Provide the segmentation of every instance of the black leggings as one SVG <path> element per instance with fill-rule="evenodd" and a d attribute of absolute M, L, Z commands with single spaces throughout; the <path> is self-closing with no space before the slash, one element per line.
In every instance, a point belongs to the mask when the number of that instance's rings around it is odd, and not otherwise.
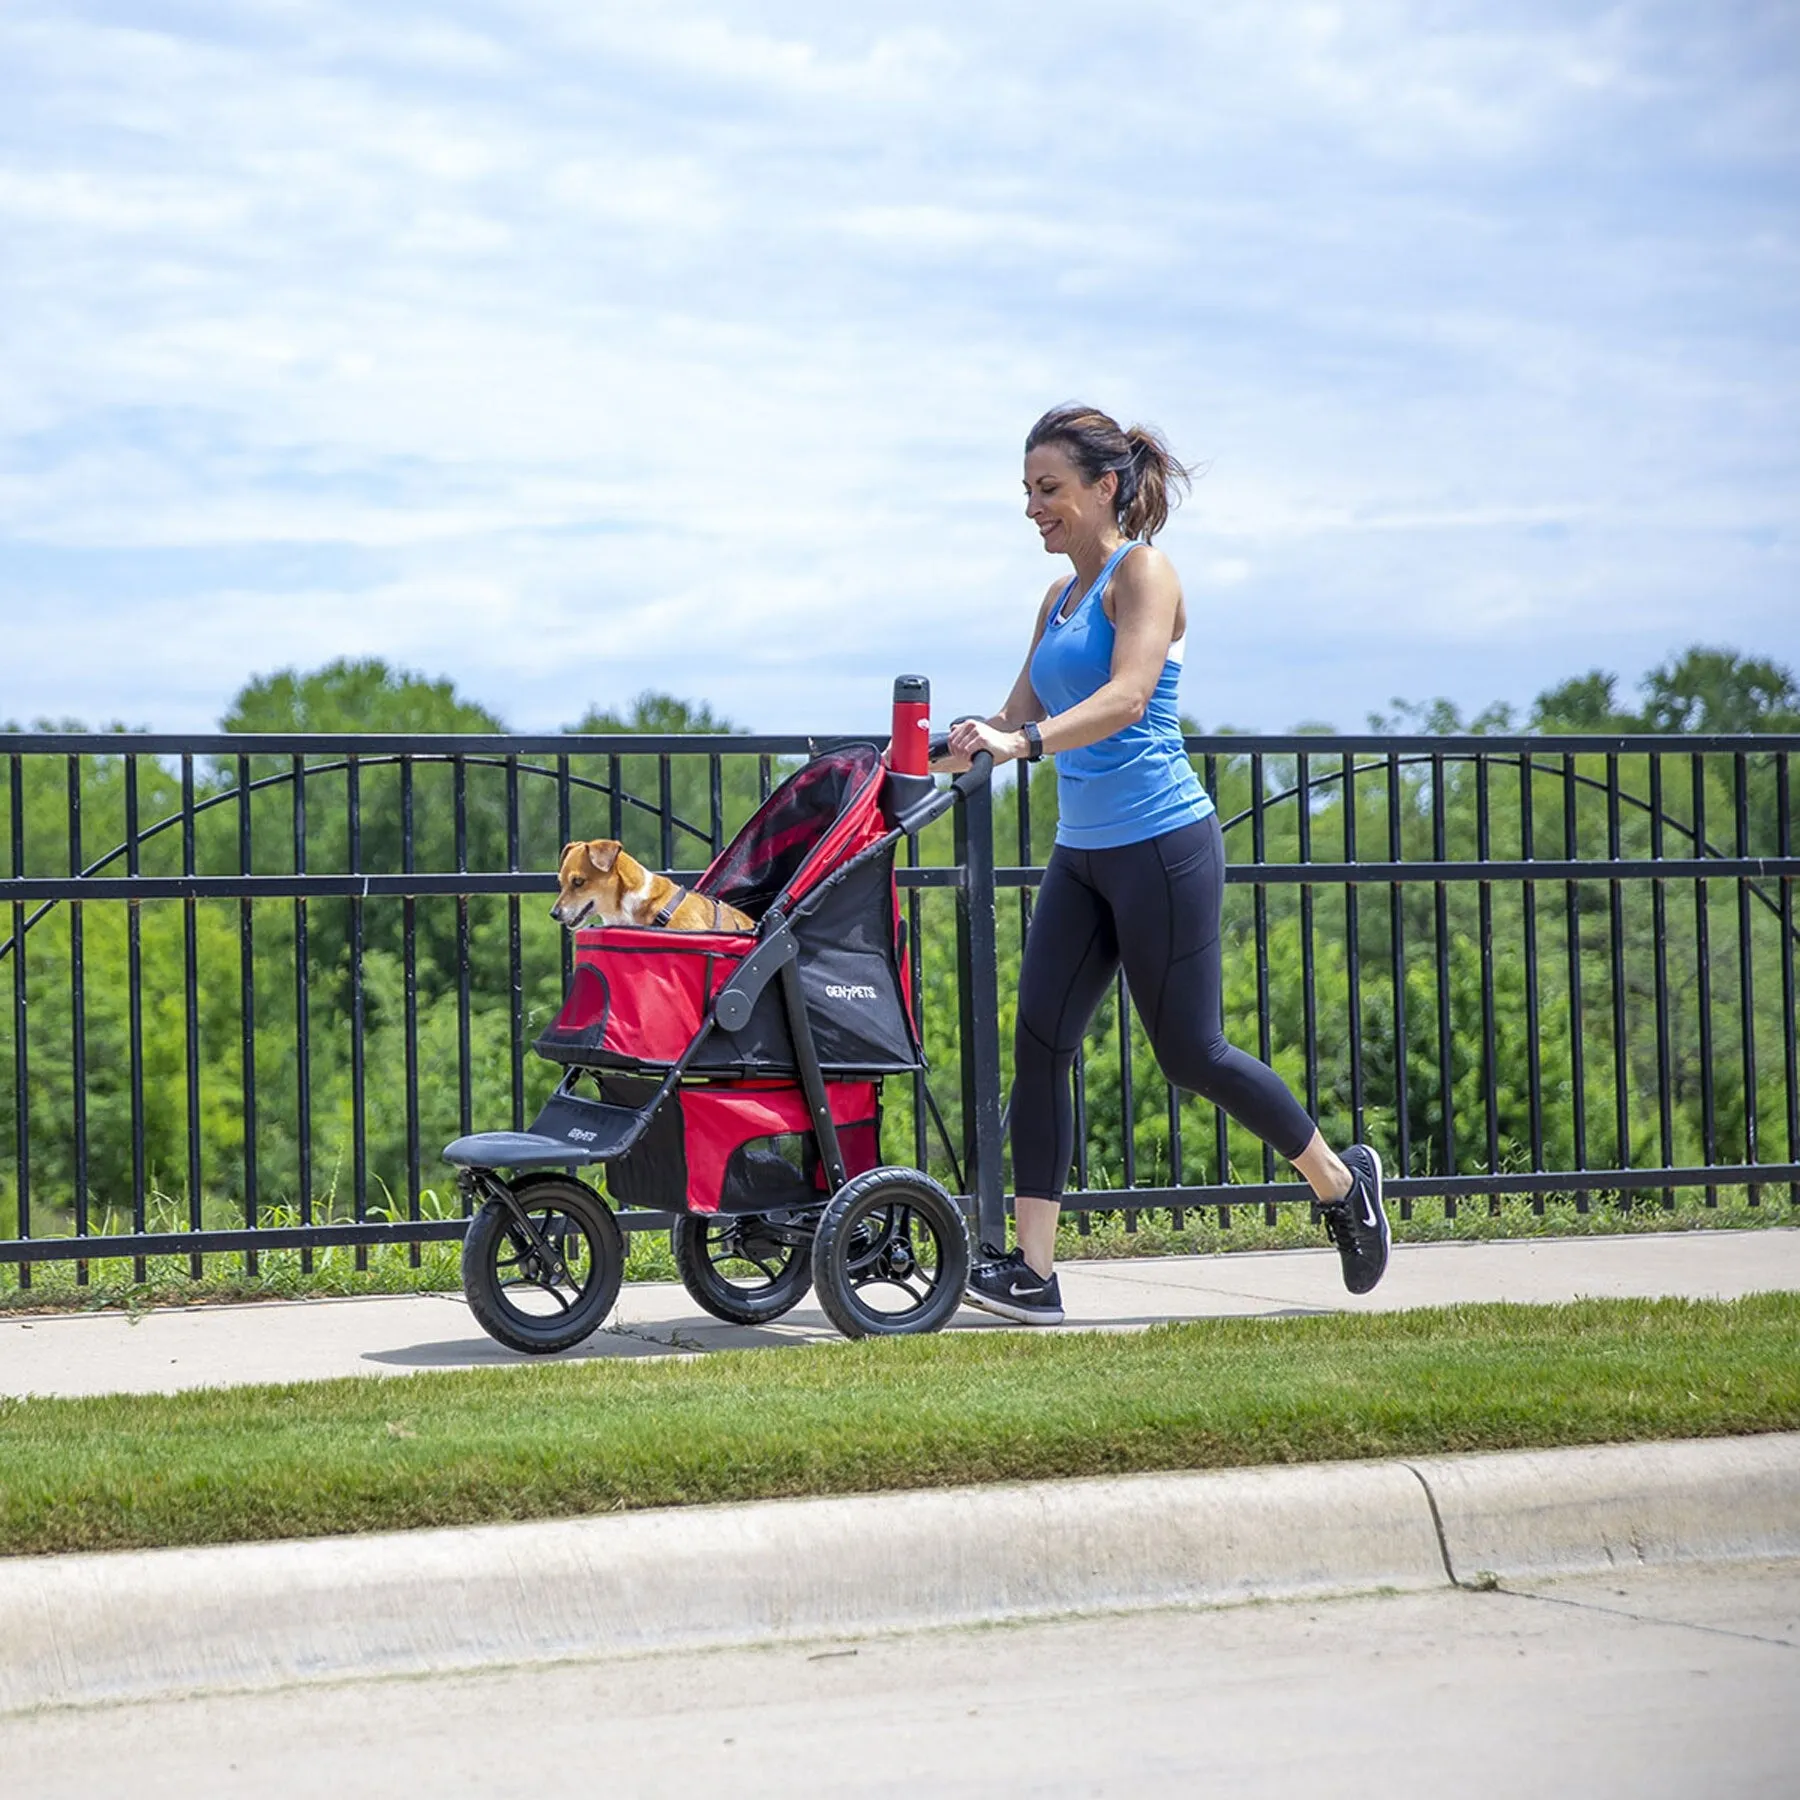
<path fill-rule="evenodd" d="M 1069 1174 L 1075 1138 L 1069 1072 L 1084 1031 L 1120 964 L 1162 1070 L 1172 1083 L 1215 1102 L 1286 1158 L 1295 1158 L 1312 1139 L 1315 1125 L 1274 1070 L 1226 1042 L 1222 1032 L 1220 925 L 1224 880 L 1222 832 L 1215 814 L 1152 839 L 1096 852 L 1056 847 L 1046 871 L 1024 949 L 1016 1032 L 1011 1137 L 1016 1192 L 1060 1199 Z"/>

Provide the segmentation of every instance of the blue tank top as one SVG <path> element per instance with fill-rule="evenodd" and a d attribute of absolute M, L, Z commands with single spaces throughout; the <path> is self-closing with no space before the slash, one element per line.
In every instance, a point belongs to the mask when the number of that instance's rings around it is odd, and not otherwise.
<path fill-rule="evenodd" d="M 1090 746 L 1055 754 L 1059 807 L 1057 843 L 1080 849 L 1106 849 L 1150 839 L 1211 815 L 1215 809 L 1188 761 L 1183 744 L 1178 704 L 1178 688 L 1186 639 L 1173 643 L 1143 717 Z M 1115 568 L 1137 544 L 1131 541 L 1118 548 L 1066 620 L 1062 615 L 1074 577 L 1059 596 L 1029 666 L 1032 688 L 1051 714 L 1061 713 L 1096 693 L 1111 676 L 1116 629 L 1104 611 L 1104 597 Z"/>

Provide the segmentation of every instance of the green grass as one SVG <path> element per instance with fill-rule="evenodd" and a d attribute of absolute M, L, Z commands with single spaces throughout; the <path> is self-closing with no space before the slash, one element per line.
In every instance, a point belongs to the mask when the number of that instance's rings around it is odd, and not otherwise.
<path fill-rule="evenodd" d="M 254 1272 L 242 1253 L 214 1253 L 196 1281 L 185 1257 L 150 1258 L 141 1282 L 129 1260 L 95 1258 L 82 1283 L 72 1262 L 37 1264 L 28 1287 L 21 1287 L 17 1265 L 0 1265 L 0 1312 L 118 1308 L 133 1311 L 155 1306 L 381 1293 L 460 1291 L 460 1242 L 408 1245 L 370 1246 L 360 1270 L 352 1250 L 314 1251 L 312 1270 L 304 1270 L 299 1251 L 265 1250 L 256 1255 Z M 1700 1189 L 1621 1205 L 1617 1196 L 1597 1192 L 1584 1211 L 1568 1196 L 1464 1202 L 1448 1217 L 1441 1202 L 1421 1203 L 1413 1219 L 1403 1220 L 1391 1205 L 1395 1242 L 1482 1241 L 1528 1237 L 1567 1237 L 1710 1229 L 1753 1229 L 1800 1225 L 1800 1209 L 1790 1203 L 1786 1186 L 1769 1186 L 1754 1207 L 1745 1188 L 1720 1188 L 1711 1207 Z M 1141 1213 L 1130 1231 L 1119 1215 L 1096 1215 L 1085 1235 L 1072 1216 L 1060 1229 L 1059 1257 L 1108 1258 L 1320 1247 L 1327 1241 L 1305 1203 L 1282 1203 L 1270 1223 L 1261 1204 L 1233 1206 L 1226 1224 L 1214 1208 L 1190 1209 L 1178 1231 L 1167 1211 Z M 646 1231 L 630 1235 L 626 1281 L 677 1279 L 666 1234 Z"/>
<path fill-rule="evenodd" d="M 576 1515 L 619 1509 L 1000 1481 L 1800 1429 L 1800 1295 L 1769 1294 L 1731 1302 L 1589 1300 L 1561 1307 L 1471 1306 L 1403 1313 L 1196 1321 L 1131 1333 L 966 1333 L 716 1355 L 691 1361 L 595 1361 L 144 1397 L 0 1401 L 0 1551 L 12 1554 L 262 1539 Z"/>

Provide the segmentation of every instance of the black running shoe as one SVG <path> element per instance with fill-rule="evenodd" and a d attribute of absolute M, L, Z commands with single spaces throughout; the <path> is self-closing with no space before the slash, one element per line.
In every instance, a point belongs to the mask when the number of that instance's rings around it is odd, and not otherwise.
<path fill-rule="evenodd" d="M 1002 1254 L 986 1244 L 981 1246 L 982 1260 L 972 1268 L 964 1298 L 965 1304 L 1023 1324 L 1059 1325 L 1064 1319 L 1057 1276 L 1041 1277 L 1032 1270 L 1018 1249 Z"/>
<path fill-rule="evenodd" d="M 1345 1151 L 1342 1159 L 1352 1176 L 1352 1188 L 1343 1199 L 1323 1209 L 1323 1222 L 1340 1255 L 1345 1286 L 1351 1293 L 1362 1294 L 1374 1289 L 1385 1271 L 1389 1257 L 1390 1231 L 1382 1200 L 1383 1172 L 1379 1156 L 1372 1148 L 1358 1143 Z"/>

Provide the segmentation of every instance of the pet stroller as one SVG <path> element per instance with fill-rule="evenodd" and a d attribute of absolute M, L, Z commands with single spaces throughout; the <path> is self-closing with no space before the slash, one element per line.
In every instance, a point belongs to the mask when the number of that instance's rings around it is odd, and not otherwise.
<path fill-rule="evenodd" d="M 895 849 L 989 774 L 988 758 L 948 787 L 891 771 L 874 745 L 847 745 L 817 756 L 781 784 L 696 883 L 693 892 L 731 904 L 755 921 L 754 932 L 609 927 L 578 932 L 573 975 L 560 1013 L 534 1046 L 566 1072 L 528 1131 L 466 1135 L 445 1148 L 472 1214 L 462 1253 L 465 1292 L 475 1317 L 495 1339 L 525 1353 L 568 1349 L 601 1326 L 620 1294 L 625 1239 L 607 1201 L 574 1170 L 600 1164 L 612 1202 L 674 1215 L 670 1235 L 680 1279 L 699 1306 L 730 1323 L 769 1322 L 815 1290 L 831 1322 L 849 1337 L 936 1331 L 960 1305 L 970 1265 L 969 1232 L 959 1203 L 925 1172 L 880 1162 L 881 1079 L 922 1068 L 894 875 Z"/>

